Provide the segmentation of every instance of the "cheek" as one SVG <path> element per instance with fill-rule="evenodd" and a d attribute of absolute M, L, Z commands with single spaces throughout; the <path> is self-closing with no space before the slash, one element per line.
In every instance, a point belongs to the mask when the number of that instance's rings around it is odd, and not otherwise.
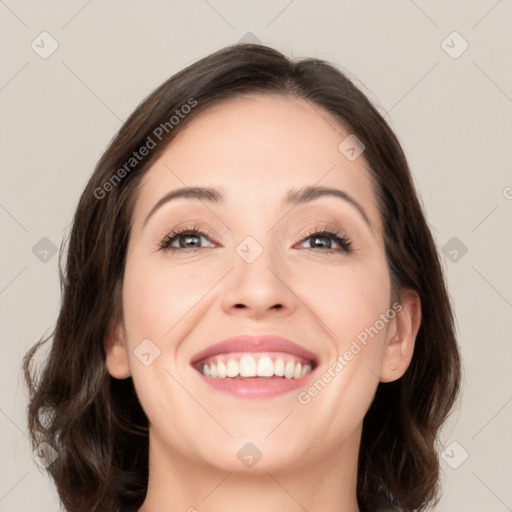
<path fill-rule="evenodd" d="M 375 258 L 362 264 L 347 265 L 328 272 L 304 272 L 301 295 L 309 298 L 307 304 L 319 318 L 327 331 L 327 338 L 331 340 L 330 358 L 318 379 L 323 382 L 316 389 L 306 390 L 302 398 L 304 403 L 316 400 L 315 396 L 321 396 L 315 405 L 332 411 L 332 423 L 351 429 L 363 417 L 371 403 L 378 383 L 383 349 L 388 329 L 391 325 L 390 318 L 382 319 L 390 309 L 390 283 L 387 265 L 381 258 Z M 306 296 L 305 292 L 308 288 L 316 291 Z M 346 418 L 349 410 L 351 419 Z"/>
<path fill-rule="evenodd" d="M 390 286 L 387 266 L 383 260 L 375 256 L 366 259 L 341 261 L 327 264 L 323 261 L 313 261 L 291 264 L 287 267 L 281 267 L 283 278 L 293 292 L 286 300 L 295 300 L 299 309 L 303 308 L 302 302 L 323 325 L 327 339 L 335 340 L 338 349 L 343 351 L 350 341 L 366 329 L 372 326 L 389 306 Z M 188 315 L 193 316 L 194 309 L 200 308 L 210 301 L 204 299 L 216 287 L 216 294 L 225 292 L 218 280 L 225 272 L 225 266 L 221 261 L 211 262 L 203 261 L 167 264 L 163 261 L 147 260 L 133 258 L 127 262 L 123 294 L 126 327 L 130 336 L 131 345 L 139 343 L 146 338 L 153 340 L 161 349 L 171 349 L 172 331 L 179 332 L 183 328 L 181 322 Z"/>
<path fill-rule="evenodd" d="M 311 391 L 305 390 L 308 402 L 297 402 L 306 423 L 312 416 L 317 418 L 316 429 L 325 439 L 330 435 L 333 443 L 348 436 L 362 419 L 370 404 L 378 382 L 376 375 L 385 328 L 356 351 L 351 343 L 367 328 L 373 326 L 380 316 L 389 306 L 390 289 L 386 264 L 379 257 L 373 256 L 363 260 L 340 260 L 336 263 L 327 263 L 323 260 L 304 260 L 280 265 L 279 274 L 293 292 L 289 292 L 277 281 L 268 280 L 270 287 L 274 281 L 277 290 L 284 289 L 282 297 L 294 311 L 293 315 L 312 326 L 311 332 L 317 331 L 323 351 L 330 359 L 321 380 L 326 384 Z M 157 431 L 166 433 L 169 442 L 186 450 L 190 446 L 182 441 L 194 436 L 195 430 L 189 431 L 195 406 L 173 376 L 180 380 L 182 376 L 174 362 L 178 360 L 180 342 L 201 323 L 202 318 L 222 317 L 223 312 L 211 308 L 219 294 L 227 293 L 229 280 L 219 281 L 230 267 L 230 261 L 221 260 L 179 264 L 133 257 L 127 261 L 123 293 L 126 326 L 129 338 L 130 363 L 137 393 L 144 410 Z M 146 367 L 132 355 L 143 339 L 151 339 L 162 353 L 152 364 Z M 350 360 L 345 356 L 343 370 L 336 372 L 336 355 L 344 356 L 348 352 L 352 355 Z M 295 318 L 283 318 L 286 325 L 293 325 Z M 182 416 L 176 415 L 176 411 L 182 411 Z M 209 324 L 206 329 L 214 328 Z"/>
<path fill-rule="evenodd" d="M 344 348 L 347 342 L 356 337 L 367 328 L 371 327 L 390 306 L 390 284 L 387 266 L 380 259 L 374 258 L 372 262 L 356 263 L 320 268 L 310 268 L 300 274 L 296 279 L 294 289 L 321 321 L 336 343 L 339 349 Z"/>
<path fill-rule="evenodd" d="M 172 411 L 182 410 L 187 406 L 182 403 L 183 394 L 176 378 L 174 361 L 179 345 L 181 330 L 185 322 L 179 322 L 191 311 L 205 292 L 202 282 L 206 277 L 197 273 L 193 274 L 170 268 L 162 262 L 150 261 L 132 254 L 127 262 L 123 287 L 124 322 L 127 334 L 127 348 L 130 367 L 137 395 L 141 404 L 151 423 L 172 417 Z"/>
<path fill-rule="evenodd" d="M 172 335 L 168 335 L 174 328 L 200 301 L 218 279 L 218 275 L 207 268 L 185 269 L 178 266 L 172 268 L 160 262 L 154 262 L 140 261 L 127 264 L 123 293 L 123 300 L 126 326 L 132 343 L 139 338 L 152 338 L 159 344 L 168 343 Z"/>

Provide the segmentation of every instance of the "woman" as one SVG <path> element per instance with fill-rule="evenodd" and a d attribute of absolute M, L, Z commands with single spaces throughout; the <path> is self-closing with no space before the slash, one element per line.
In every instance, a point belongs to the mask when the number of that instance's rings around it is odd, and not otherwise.
<path fill-rule="evenodd" d="M 294 62 L 273 49 L 258 45 L 234 45 L 212 54 L 171 77 L 136 108 L 102 156 L 80 200 L 70 237 L 63 283 L 63 300 L 47 362 L 39 377 L 31 376 L 31 360 L 44 339 L 25 356 L 25 372 L 30 388 L 29 425 L 33 443 L 55 454 L 46 464 L 68 511 L 278 511 L 287 510 L 330 511 L 424 510 L 438 499 L 439 462 L 436 448 L 437 434 L 459 394 L 460 362 L 451 309 L 439 259 L 402 150 L 392 131 L 366 97 L 336 68 L 315 58 Z"/>

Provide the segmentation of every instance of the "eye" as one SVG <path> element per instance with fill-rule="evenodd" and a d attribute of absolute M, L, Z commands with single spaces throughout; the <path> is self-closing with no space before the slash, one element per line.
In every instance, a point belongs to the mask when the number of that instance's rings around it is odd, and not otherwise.
<path fill-rule="evenodd" d="M 310 247 L 304 247 L 307 249 L 318 249 L 322 252 L 333 253 L 337 253 L 341 252 L 350 253 L 352 243 L 348 237 L 334 229 L 326 228 L 320 229 L 316 228 L 316 229 L 301 236 L 306 239 L 301 243 L 303 244 L 309 242 Z M 333 247 L 333 241 L 335 246 L 339 247 Z"/>
<path fill-rule="evenodd" d="M 211 239 L 212 237 L 210 233 L 200 230 L 198 226 L 194 226 L 192 227 L 185 227 L 177 229 L 166 235 L 159 245 L 159 249 L 164 251 L 195 250 L 204 248 L 206 247 L 201 246 L 201 239 Z"/>
<path fill-rule="evenodd" d="M 300 244 L 309 243 L 309 247 L 302 247 L 306 249 L 328 253 L 351 252 L 351 241 L 347 236 L 334 229 L 326 228 L 316 228 L 313 230 L 301 235 L 301 239 L 306 239 Z M 159 245 L 159 249 L 165 251 L 193 251 L 204 248 L 213 247 L 213 245 L 207 246 L 201 246 L 202 239 L 215 241 L 214 237 L 208 232 L 203 231 L 197 226 L 191 227 L 184 227 L 177 229 L 166 235 Z"/>

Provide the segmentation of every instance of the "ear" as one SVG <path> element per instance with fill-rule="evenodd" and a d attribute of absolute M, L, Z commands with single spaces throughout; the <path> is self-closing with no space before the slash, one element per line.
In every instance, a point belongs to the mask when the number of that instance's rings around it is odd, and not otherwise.
<path fill-rule="evenodd" d="M 394 320 L 395 324 L 395 329 L 390 329 L 384 350 L 380 379 L 381 382 L 390 382 L 401 378 L 409 366 L 413 356 L 416 337 L 420 327 L 422 315 L 421 310 L 421 301 L 416 291 L 408 289 L 403 291 L 400 302 L 401 309 L 396 308 L 397 313 Z"/>
<path fill-rule="evenodd" d="M 123 328 L 120 324 L 110 330 L 104 341 L 104 345 L 106 358 L 106 367 L 109 374 L 113 377 L 119 379 L 124 379 L 131 376 L 131 371 L 129 365 L 129 361 L 126 346 L 126 336 Z"/>

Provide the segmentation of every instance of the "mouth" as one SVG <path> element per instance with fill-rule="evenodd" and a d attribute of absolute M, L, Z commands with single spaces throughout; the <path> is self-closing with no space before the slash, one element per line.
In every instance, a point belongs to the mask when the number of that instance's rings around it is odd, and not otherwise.
<path fill-rule="evenodd" d="M 291 341 L 284 338 L 273 336 L 254 337 L 250 336 L 242 336 L 229 339 L 214 345 L 199 353 L 192 359 L 191 364 L 204 382 L 218 391 L 225 392 L 240 398 L 270 398 L 293 390 L 304 385 L 310 375 L 318 365 L 318 357 L 313 353 Z"/>
<path fill-rule="evenodd" d="M 195 368 L 206 377 L 221 379 L 227 378 L 246 379 L 262 379 L 275 378 L 296 379 L 300 378 L 304 375 L 309 374 L 316 365 L 312 360 L 302 359 L 288 353 L 279 352 L 257 353 L 249 353 L 235 352 L 237 353 L 222 354 L 205 359 L 196 364 Z"/>

